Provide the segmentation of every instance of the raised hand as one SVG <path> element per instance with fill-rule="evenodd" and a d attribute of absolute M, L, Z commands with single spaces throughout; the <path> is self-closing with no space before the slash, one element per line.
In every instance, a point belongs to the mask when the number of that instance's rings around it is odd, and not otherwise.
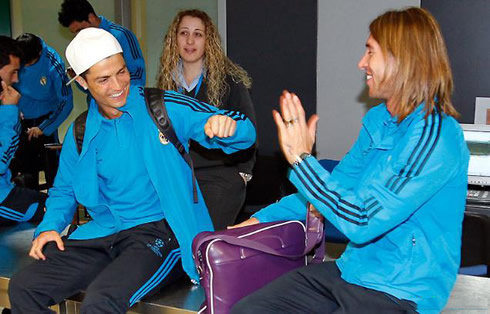
<path fill-rule="evenodd" d="M 0 94 L 0 100 L 1 100 L 3 104 L 12 105 L 17 105 L 18 102 L 21 96 L 19 92 L 11 86 L 8 86 L 3 80 L 0 82 L 3 90 Z"/>
<path fill-rule="evenodd" d="M 284 90 L 279 100 L 280 104 L 281 113 L 273 109 L 273 117 L 278 129 L 279 144 L 284 155 L 288 162 L 292 164 L 297 160 L 302 153 L 311 153 L 314 143 L 315 143 L 317 123 L 319 118 L 316 114 L 311 116 L 307 123 L 306 120 L 305 113 L 300 100 L 295 94 Z"/>

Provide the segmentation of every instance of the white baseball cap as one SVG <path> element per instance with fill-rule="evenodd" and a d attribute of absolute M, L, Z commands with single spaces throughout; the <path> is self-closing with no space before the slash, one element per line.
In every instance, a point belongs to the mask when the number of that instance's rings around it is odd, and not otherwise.
<path fill-rule="evenodd" d="M 100 61 L 115 54 L 122 53 L 122 49 L 116 38 L 108 32 L 99 28 L 90 27 L 82 30 L 77 34 L 69 44 L 66 49 L 65 55 L 68 62 L 76 75 L 67 84 L 69 84 L 81 74 Z"/>

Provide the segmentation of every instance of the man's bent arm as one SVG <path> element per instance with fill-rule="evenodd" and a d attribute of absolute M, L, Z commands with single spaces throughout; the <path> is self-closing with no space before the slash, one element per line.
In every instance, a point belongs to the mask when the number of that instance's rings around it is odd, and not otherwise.
<path fill-rule="evenodd" d="M 188 139 L 192 139 L 207 148 L 211 148 L 222 149 L 225 153 L 230 154 L 240 150 L 246 149 L 255 143 L 256 137 L 256 132 L 253 123 L 243 114 L 235 111 L 221 110 L 190 97 L 174 92 L 165 92 L 165 103 L 173 126 L 179 138 L 183 142 L 187 142 Z M 220 138 L 220 137 L 209 138 L 205 133 L 204 128 L 209 118 L 216 115 L 221 115 L 228 116 L 236 122 L 236 130 L 233 136 Z"/>
<path fill-rule="evenodd" d="M 7 171 L 10 163 L 14 156 L 18 146 L 20 129 L 19 115 L 19 111 L 17 105 L 0 105 L 0 175 L 4 175 Z"/>
<path fill-rule="evenodd" d="M 34 237 L 37 237 L 41 232 L 48 231 L 55 231 L 59 233 L 70 223 L 77 207 L 77 203 L 75 197 L 72 184 L 75 166 L 79 156 L 77 151 L 73 133 L 73 124 L 68 130 L 64 140 L 63 147 L 61 153 L 58 172 L 53 186 L 49 191 L 49 196 L 46 202 L 46 212 L 43 220 L 35 231 Z"/>

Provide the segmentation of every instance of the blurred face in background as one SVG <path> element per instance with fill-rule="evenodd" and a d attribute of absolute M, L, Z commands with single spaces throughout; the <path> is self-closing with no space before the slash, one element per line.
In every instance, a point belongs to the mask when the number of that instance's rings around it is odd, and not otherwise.
<path fill-rule="evenodd" d="M 8 85 L 11 85 L 18 82 L 18 73 L 20 66 L 20 58 L 17 57 L 12 55 L 9 55 L 10 63 L 4 66 L 0 69 L 0 76 L 3 81 Z"/>

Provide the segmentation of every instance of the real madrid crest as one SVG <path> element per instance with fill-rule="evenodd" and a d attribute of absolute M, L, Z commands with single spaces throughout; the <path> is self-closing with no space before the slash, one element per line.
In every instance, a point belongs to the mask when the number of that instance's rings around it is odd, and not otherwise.
<path fill-rule="evenodd" d="M 40 84 L 43 86 L 45 86 L 47 83 L 47 78 L 44 76 L 42 76 L 40 80 Z"/>
<path fill-rule="evenodd" d="M 161 143 L 161 144 L 165 145 L 169 143 L 169 141 L 163 133 L 159 130 L 159 139 Z"/>

